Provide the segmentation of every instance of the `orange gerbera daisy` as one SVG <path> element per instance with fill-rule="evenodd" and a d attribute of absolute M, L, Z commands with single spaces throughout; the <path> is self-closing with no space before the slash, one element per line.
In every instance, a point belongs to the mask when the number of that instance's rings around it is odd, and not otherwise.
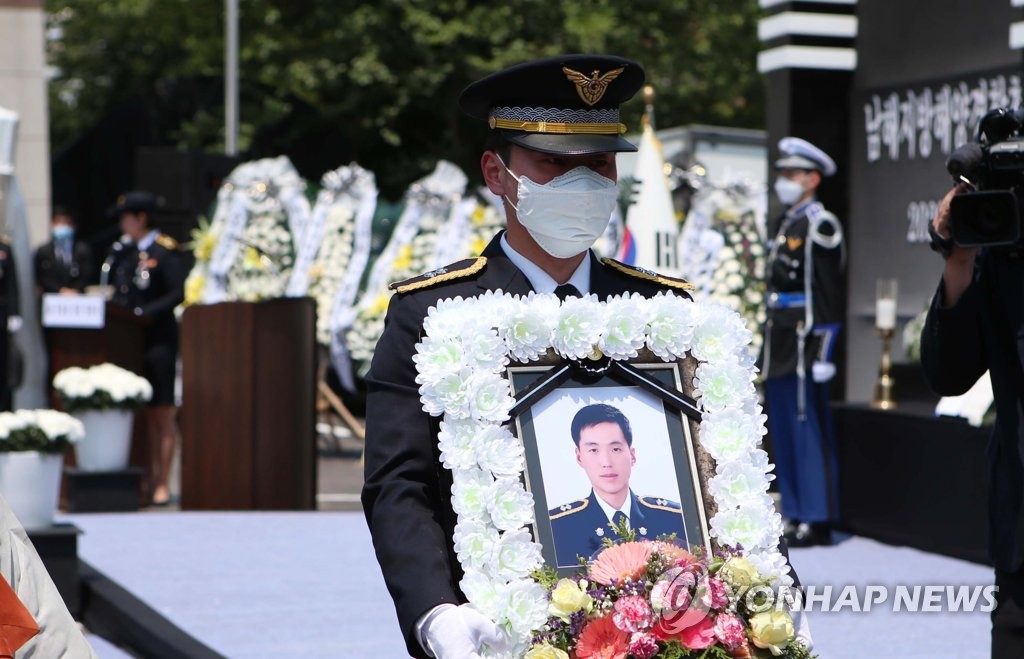
<path fill-rule="evenodd" d="M 610 614 L 589 622 L 584 628 L 576 645 L 574 656 L 578 659 L 625 659 L 628 653 L 629 641 L 629 635 L 616 627 Z"/>
<path fill-rule="evenodd" d="M 638 578 L 645 570 L 652 551 L 652 543 L 640 542 L 629 542 L 605 548 L 597 557 L 590 568 L 590 575 L 593 580 L 603 585 L 609 585 L 614 581 L 619 581 Z"/>

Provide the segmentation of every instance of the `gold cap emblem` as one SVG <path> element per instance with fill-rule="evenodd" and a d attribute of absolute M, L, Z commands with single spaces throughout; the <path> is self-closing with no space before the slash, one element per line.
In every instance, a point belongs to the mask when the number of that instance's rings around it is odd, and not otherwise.
<path fill-rule="evenodd" d="M 581 99 L 589 106 L 593 106 L 603 97 L 610 83 L 622 73 L 625 67 L 621 67 L 602 74 L 597 70 L 592 72 L 591 77 L 567 67 L 563 66 L 563 72 L 569 80 L 574 83 Z"/>

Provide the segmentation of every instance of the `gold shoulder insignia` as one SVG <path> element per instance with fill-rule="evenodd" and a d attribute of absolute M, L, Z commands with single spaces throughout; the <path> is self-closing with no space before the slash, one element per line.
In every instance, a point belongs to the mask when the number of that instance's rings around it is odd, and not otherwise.
<path fill-rule="evenodd" d="M 625 274 L 641 279 L 656 282 L 672 288 L 688 291 L 692 291 L 696 288 L 691 284 L 682 279 L 670 277 L 646 269 L 628 265 L 607 257 L 600 259 L 602 263 Z"/>
<path fill-rule="evenodd" d="M 590 77 L 585 74 L 563 66 L 562 70 L 568 80 L 575 84 L 579 96 L 589 106 L 595 105 L 604 95 L 610 83 L 622 73 L 625 67 L 621 67 L 602 74 L 598 70 L 594 70 Z"/>
<path fill-rule="evenodd" d="M 487 261 L 487 257 L 477 257 L 463 260 L 400 282 L 394 282 L 389 285 L 390 289 L 400 293 L 405 293 L 428 288 L 438 284 L 465 278 L 475 275 L 483 269 Z"/>
<path fill-rule="evenodd" d="M 682 510 L 679 503 L 667 499 L 644 496 L 639 496 L 638 501 L 646 507 L 661 510 L 678 513 Z"/>
<path fill-rule="evenodd" d="M 549 519 L 553 520 L 573 514 L 581 511 L 588 507 L 589 503 L 589 499 L 584 498 L 561 506 L 549 512 Z"/>
<path fill-rule="evenodd" d="M 156 243 L 169 250 L 178 250 L 179 244 L 176 240 L 171 237 L 164 234 L 160 234 L 155 240 Z"/>

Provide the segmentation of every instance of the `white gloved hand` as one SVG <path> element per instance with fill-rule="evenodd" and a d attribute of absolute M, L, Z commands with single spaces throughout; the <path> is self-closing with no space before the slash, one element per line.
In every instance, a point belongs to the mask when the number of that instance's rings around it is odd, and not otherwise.
<path fill-rule="evenodd" d="M 802 610 L 791 612 L 794 619 L 795 635 L 796 639 L 802 642 L 809 652 L 813 647 L 813 641 L 807 614 Z"/>
<path fill-rule="evenodd" d="M 427 649 L 438 659 L 478 659 L 482 657 L 480 650 L 484 645 L 501 652 L 507 644 L 507 637 L 498 625 L 468 605 L 464 604 L 459 606 L 449 606 L 435 615 L 421 632 Z"/>
<path fill-rule="evenodd" d="M 812 380 L 817 383 L 822 383 L 830 381 L 836 375 L 836 368 L 834 363 L 822 361 L 815 361 L 812 366 Z"/>
<path fill-rule="evenodd" d="M 7 324 L 7 328 L 9 333 L 15 333 L 19 331 L 23 325 L 23 321 L 21 317 L 17 315 L 8 316 Z"/>

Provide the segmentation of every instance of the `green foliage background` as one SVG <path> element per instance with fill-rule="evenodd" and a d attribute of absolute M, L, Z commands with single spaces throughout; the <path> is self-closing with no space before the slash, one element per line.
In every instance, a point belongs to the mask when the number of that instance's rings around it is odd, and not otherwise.
<path fill-rule="evenodd" d="M 409 183 L 429 171 L 440 157 L 453 160 L 474 177 L 484 128 L 460 114 L 455 104 L 459 91 L 472 80 L 518 61 L 569 52 L 606 52 L 635 59 L 645 67 L 658 95 L 656 104 L 659 127 L 698 123 L 748 127 L 763 126 L 764 89 L 756 68 L 758 7 L 756 0 L 573 0 L 512 0 L 502 3 L 467 0 L 240 0 L 240 146 L 246 158 L 288 154 L 304 176 L 314 180 L 325 171 L 353 160 L 375 172 L 385 196 L 395 199 Z M 110 110 L 127 99 L 142 97 L 155 134 L 166 144 L 215 151 L 223 149 L 223 62 L 224 4 L 221 0 L 46 0 L 50 32 L 49 58 L 55 74 L 50 87 L 51 139 L 55 152 L 73 143 Z M 637 97 L 624 108 L 630 130 L 638 129 L 644 102 Z"/>

